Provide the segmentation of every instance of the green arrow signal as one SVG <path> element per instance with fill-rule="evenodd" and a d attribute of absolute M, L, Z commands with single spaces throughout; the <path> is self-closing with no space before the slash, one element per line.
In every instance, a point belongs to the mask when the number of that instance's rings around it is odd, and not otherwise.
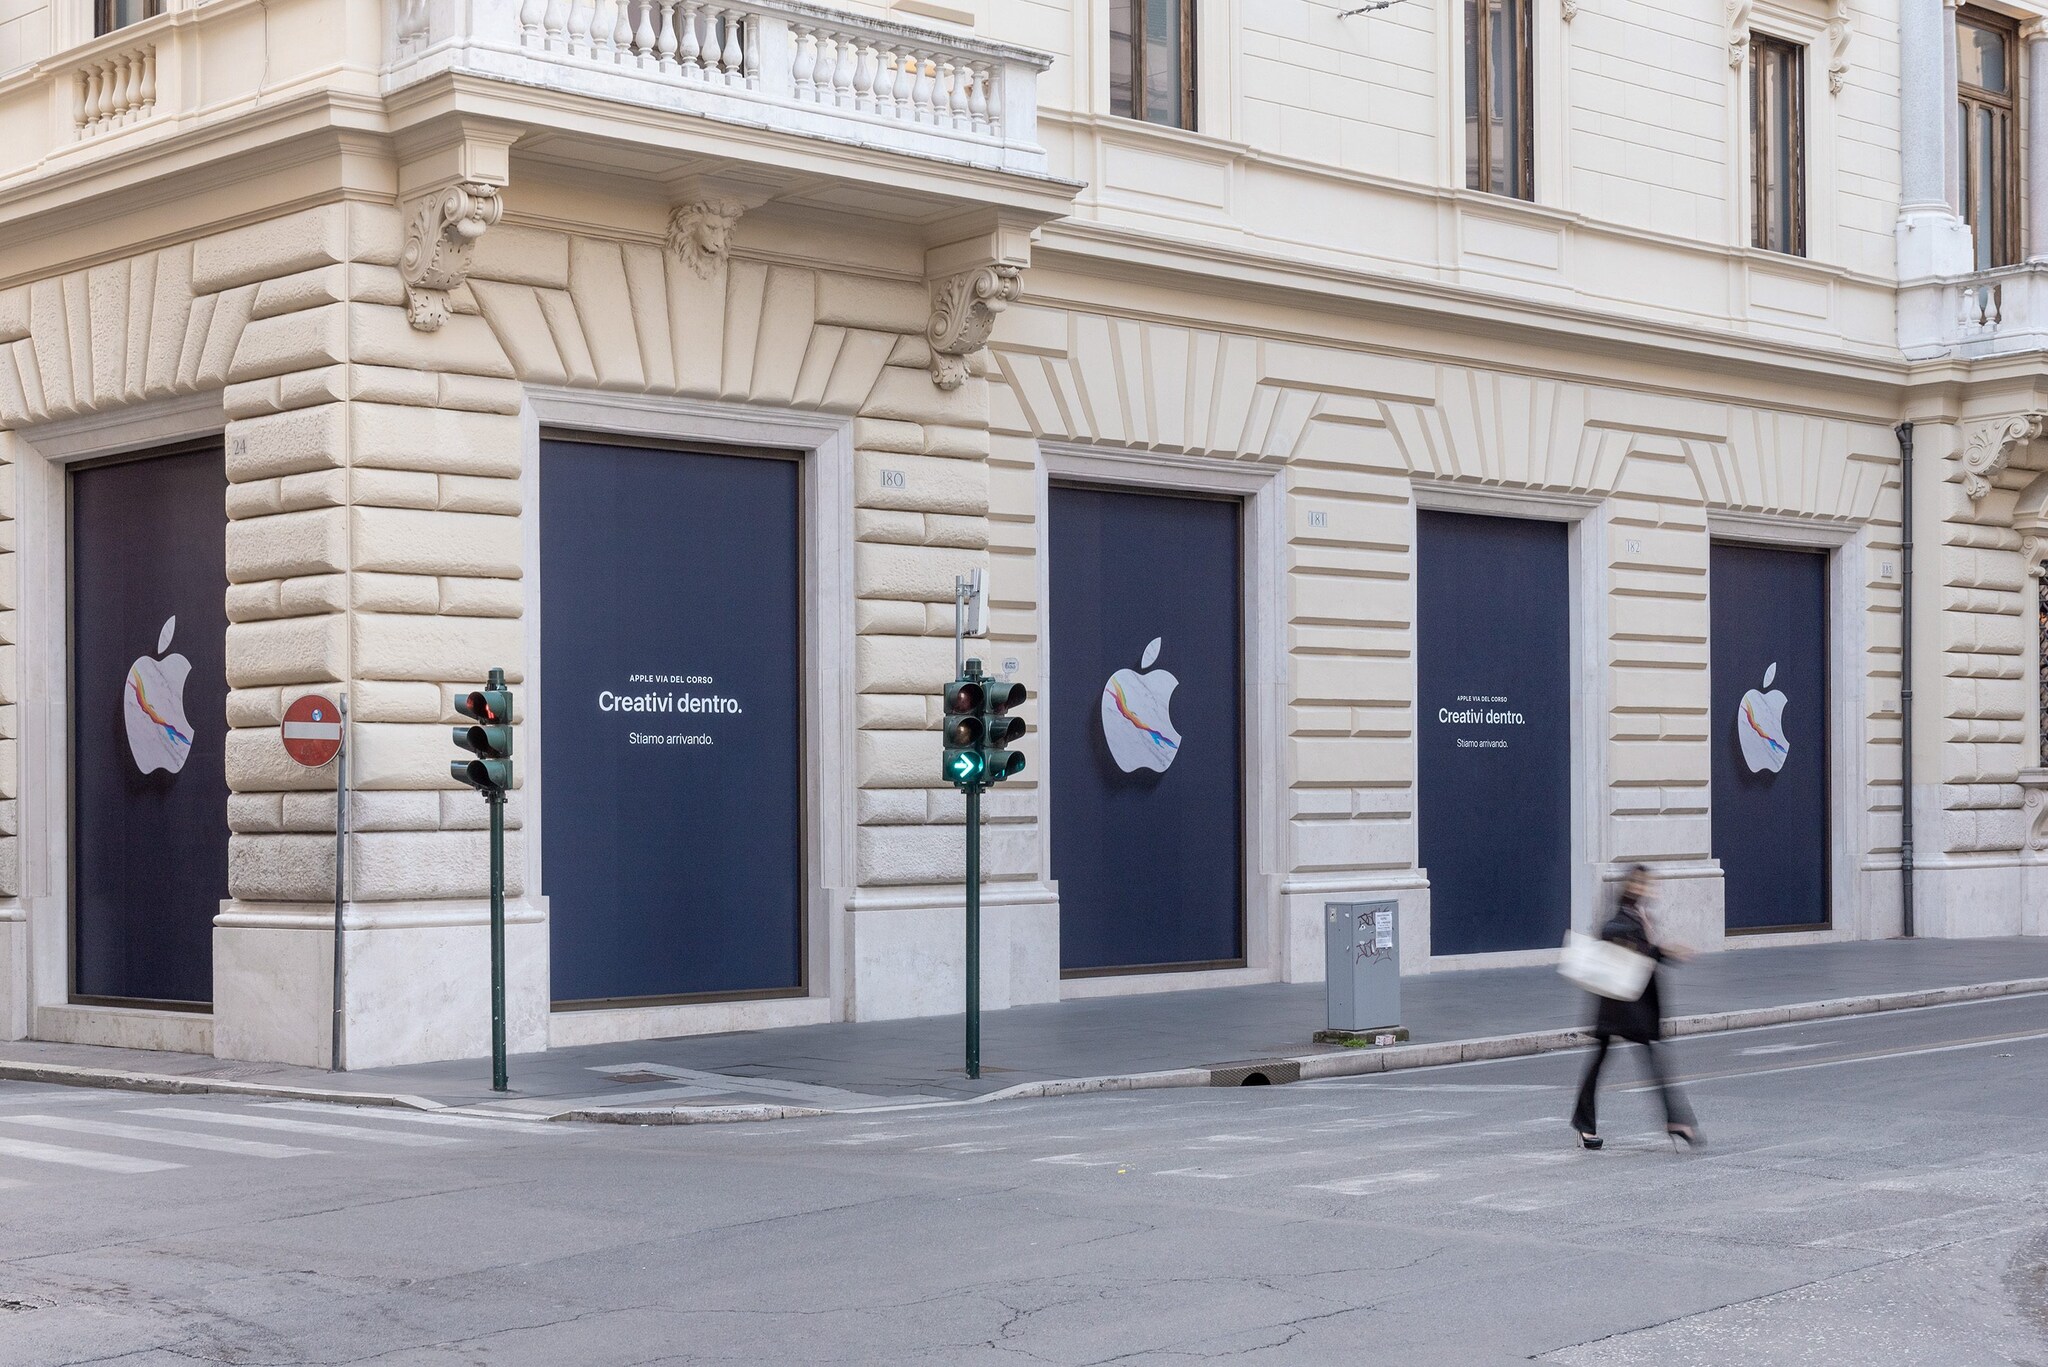
<path fill-rule="evenodd" d="M 969 752 L 955 756 L 952 762 L 952 776 L 956 782 L 966 782 L 977 776 L 982 767 L 982 760 L 976 753 Z"/>

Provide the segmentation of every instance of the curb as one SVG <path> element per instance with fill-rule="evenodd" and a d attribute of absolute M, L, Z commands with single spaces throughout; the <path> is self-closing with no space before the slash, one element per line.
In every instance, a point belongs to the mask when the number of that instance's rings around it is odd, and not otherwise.
<path fill-rule="evenodd" d="M 642 1126 L 732 1123 L 975 1106 L 1001 1101 L 1054 1098 L 1120 1091 L 1236 1085 L 1246 1074 L 1266 1069 L 1283 1073 L 1298 1069 L 1298 1080 L 1310 1081 L 1529 1056 L 1581 1047 L 1590 1038 L 1577 1026 L 1463 1040 L 1248 1060 L 1233 1063 L 1141 1073 L 1025 1082 L 972 1098 L 832 1110 L 803 1106 L 741 1103 L 722 1106 L 579 1109 L 528 1117 L 532 1120 Z M 94 1087 L 175 1095 L 215 1094 L 460 1113 L 471 1109 L 408 1094 L 338 1091 L 297 1086 L 0 1060 L 0 1080 Z M 2048 992 L 2048 978 L 2030 978 L 1675 1017 L 1666 1022 L 1667 1037 L 1682 1037 Z"/>
<path fill-rule="evenodd" d="M 0 1080 L 91 1087 L 172 1095 L 216 1094 L 435 1111 L 450 1109 L 444 1105 L 416 1095 L 366 1092 L 348 1092 L 298 1086 L 81 1067 L 0 1061 Z"/>
<path fill-rule="evenodd" d="M 1719 1033 L 1774 1025 L 1855 1016 L 2048 992 L 2048 977 L 1853 997 L 1670 1018 L 1666 1023 L 1667 1038 Z M 1303 1081 L 1526 1056 L 1578 1047 L 1590 1042 L 1588 1034 L 1575 1027 L 1459 1041 L 1403 1046 L 1354 1053 L 1296 1056 L 1270 1062 L 1298 1063 Z"/>

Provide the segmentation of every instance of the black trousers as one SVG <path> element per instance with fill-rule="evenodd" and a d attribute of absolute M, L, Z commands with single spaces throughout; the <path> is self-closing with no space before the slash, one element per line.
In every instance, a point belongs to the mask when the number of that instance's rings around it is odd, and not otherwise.
<path fill-rule="evenodd" d="M 1596 1033 L 1596 1045 L 1580 1086 L 1572 1121 L 1574 1128 L 1582 1133 L 1597 1133 L 1596 1098 L 1599 1077 L 1613 1037 L 1605 1033 Z M 1682 1095 L 1669 1081 L 1663 1069 L 1660 1053 L 1654 1041 L 1644 1041 L 1642 1045 L 1647 1073 L 1659 1089 L 1667 1125 L 1692 1125 L 1693 1117 Z"/>

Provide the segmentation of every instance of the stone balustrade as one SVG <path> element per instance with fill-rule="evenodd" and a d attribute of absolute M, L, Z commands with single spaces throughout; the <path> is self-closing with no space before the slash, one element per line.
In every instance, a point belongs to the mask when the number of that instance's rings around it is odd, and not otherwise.
<path fill-rule="evenodd" d="M 157 106 L 157 47 L 152 43 L 92 58 L 78 67 L 74 74 L 73 121 L 78 138 L 89 137 L 150 118 Z"/>
<path fill-rule="evenodd" d="M 437 5 L 430 0 L 390 0 L 392 39 L 385 89 L 397 90 L 447 70 L 482 75 L 986 167 L 1043 175 L 1046 156 L 1036 141 L 1036 79 L 1050 59 L 1025 49 L 851 14 L 801 0 L 477 0 L 462 6 Z"/>
<path fill-rule="evenodd" d="M 1898 311 L 1901 347 L 1912 360 L 1949 356 L 1968 359 L 2048 349 L 2048 261 L 2036 261 L 1954 277 L 1909 283 L 1901 286 Z"/>

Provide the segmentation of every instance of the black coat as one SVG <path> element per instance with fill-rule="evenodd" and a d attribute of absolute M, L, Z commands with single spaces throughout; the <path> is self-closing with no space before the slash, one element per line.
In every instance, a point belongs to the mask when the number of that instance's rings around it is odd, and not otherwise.
<path fill-rule="evenodd" d="M 1600 997 L 1592 1032 L 1596 1035 L 1611 1035 L 1631 1042 L 1646 1043 L 1662 1037 L 1662 1015 L 1660 985 L 1661 972 L 1653 970 L 1643 994 L 1633 1002 Z M 1663 951 L 1650 940 L 1646 925 L 1632 900 L 1624 895 L 1614 916 L 1601 931 L 1601 938 L 1647 956 L 1661 965 L 1664 960 Z"/>

